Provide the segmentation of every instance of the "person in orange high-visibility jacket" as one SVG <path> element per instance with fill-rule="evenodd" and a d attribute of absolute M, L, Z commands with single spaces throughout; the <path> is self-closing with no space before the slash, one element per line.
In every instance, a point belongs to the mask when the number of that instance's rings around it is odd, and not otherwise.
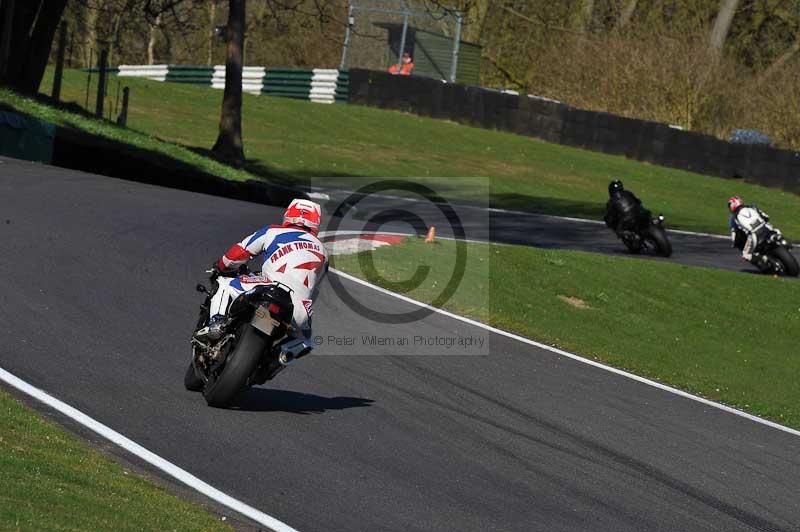
<path fill-rule="evenodd" d="M 402 58 L 401 64 L 394 64 L 388 69 L 389 73 L 397 75 L 403 75 L 407 76 L 411 74 L 415 66 L 411 57 L 408 52 L 404 52 Z"/>

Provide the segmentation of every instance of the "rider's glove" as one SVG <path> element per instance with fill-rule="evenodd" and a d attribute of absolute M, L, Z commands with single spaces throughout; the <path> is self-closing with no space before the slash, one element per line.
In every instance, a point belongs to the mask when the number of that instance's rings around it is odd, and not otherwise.
<path fill-rule="evenodd" d="M 211 268 L 213 277 L 226 276 L 230 276 L 236 273 L 225 269 L 220 269 L 220 261 L 215 261 Z"/>
<path fill-rule="evenodd" d="M 217 279 L 220 275 L 220 270 L 219 270 L 217 262 L 215 261 L 211 266 L 209 270 L 210 274 L 210 279 L 213 281 Z"/>

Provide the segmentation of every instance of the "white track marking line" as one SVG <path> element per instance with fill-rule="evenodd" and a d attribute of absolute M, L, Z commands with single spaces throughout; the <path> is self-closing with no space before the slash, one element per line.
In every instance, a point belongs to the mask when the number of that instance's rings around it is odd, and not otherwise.
<path fill-rule="evenodd" d="M 294 528 L 224 493 L 175 465 L 80 411 L 17 377 L 0 367 L 0 379 L 20 391 L 38 400 L 64 415 L 77 422 L 181 482 L 213 500 L 277 532 L 298 532 Z"/>
<path fill-rule="evenodd" d="M 335 231 L 322 231 L 316 236 L 320 239 L 326 238 L 331 236 L 335 237 L 342 236 L 352 236 L 366 234 L 375 234 L 395 236 L 414 237 L 422 237 L 415 233 L 411 233 L 384 231 L 367 232 L 362 230 L 337 230 Z M 456 241 L 461 241 L 470 243 L 496 245 L 499 246 L 510 246 L 514 244 L 492 242 L 485 240 L 462 239 L 458 238 L 436 235 L 437 239 Z"/>
<path fill-rule="evenodd" d="M 800 431 L 779 424 L 722 404 L 689 393 L 678 389 L 577 355 L 485 324 L 447 311 L 390 291 L 375 285 L 334 268 L 330 268 L 330 271 L 344 278 L 382 293 L 409 303 L 422 307 L 451 318 L 488 331 L 538 348 L 639 382 L 712 407 L 796 436 L 800 436 Z"/>

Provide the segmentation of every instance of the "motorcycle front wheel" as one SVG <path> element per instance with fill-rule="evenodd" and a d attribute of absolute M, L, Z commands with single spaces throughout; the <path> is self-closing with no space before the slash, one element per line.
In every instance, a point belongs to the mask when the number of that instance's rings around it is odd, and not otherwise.
<path fill-rule="evenodd" d="M 238 335 L 238 343 L 227 358 L 220 374 L 209 378 L 203 391 L 206 402 L 209 406 L 223 408 L 229 406 L 237 395 L 246 388 L 247 380 L 255 370 L 260 360 L 262 354 L 268 346 L 269 340 L 248 323 L 243 326 Z"/>
<path fill-rule="evenodd" d="M 672 250 L 672 246 L 668 239 L 664 230 L 660 227 L 652 225 L 647 228 L 645 235 L 645 238 L 649 239 L 654 245 L 658 255 L 665 257 L 671 256 Z"/>

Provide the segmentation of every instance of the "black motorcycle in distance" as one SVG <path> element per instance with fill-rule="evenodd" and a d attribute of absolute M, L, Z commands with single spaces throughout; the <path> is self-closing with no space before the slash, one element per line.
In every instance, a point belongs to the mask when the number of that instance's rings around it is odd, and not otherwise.
<path fill-rule="evenodd" d="M 672 252 L 672 247 L 670 242 L 667 237 L 664 225 L 664 216 L 660 215 L 655 218 L 643 214 L 630 223 L 626 224 L 615 231 L 617 235 L 623 242 L 631 253 L 643 253 L 669 257 Z"/>
<path fill-rule="evenodd" d="M 214 407 L 228 407 L 239 393 L 256 384 L 261 384 L 273 378 L 287 366 L 280 361 L 280 346 L 289 336 L 293 311 L 291 289 L 277 282 L 260 285 L 238 296 L 230 305 L 224 334 L 216 341 L 202 341 L 192 336 L 192 358 L 186 371 L 184 381 L 185 388 L 192 391 L 202 391 L 207 404 Z M 209 306 L 213 291 L 202 284 L 197 284 L 196 291 L 207 294 L 205 301 L 201 306 L 196 331 L 207 325 L 209 320 Z M 210 279 L 213 289 L 216 284 L 216 275 L 212 274 Z M 239 270 L 243 274 L 248 272 Z"/>

